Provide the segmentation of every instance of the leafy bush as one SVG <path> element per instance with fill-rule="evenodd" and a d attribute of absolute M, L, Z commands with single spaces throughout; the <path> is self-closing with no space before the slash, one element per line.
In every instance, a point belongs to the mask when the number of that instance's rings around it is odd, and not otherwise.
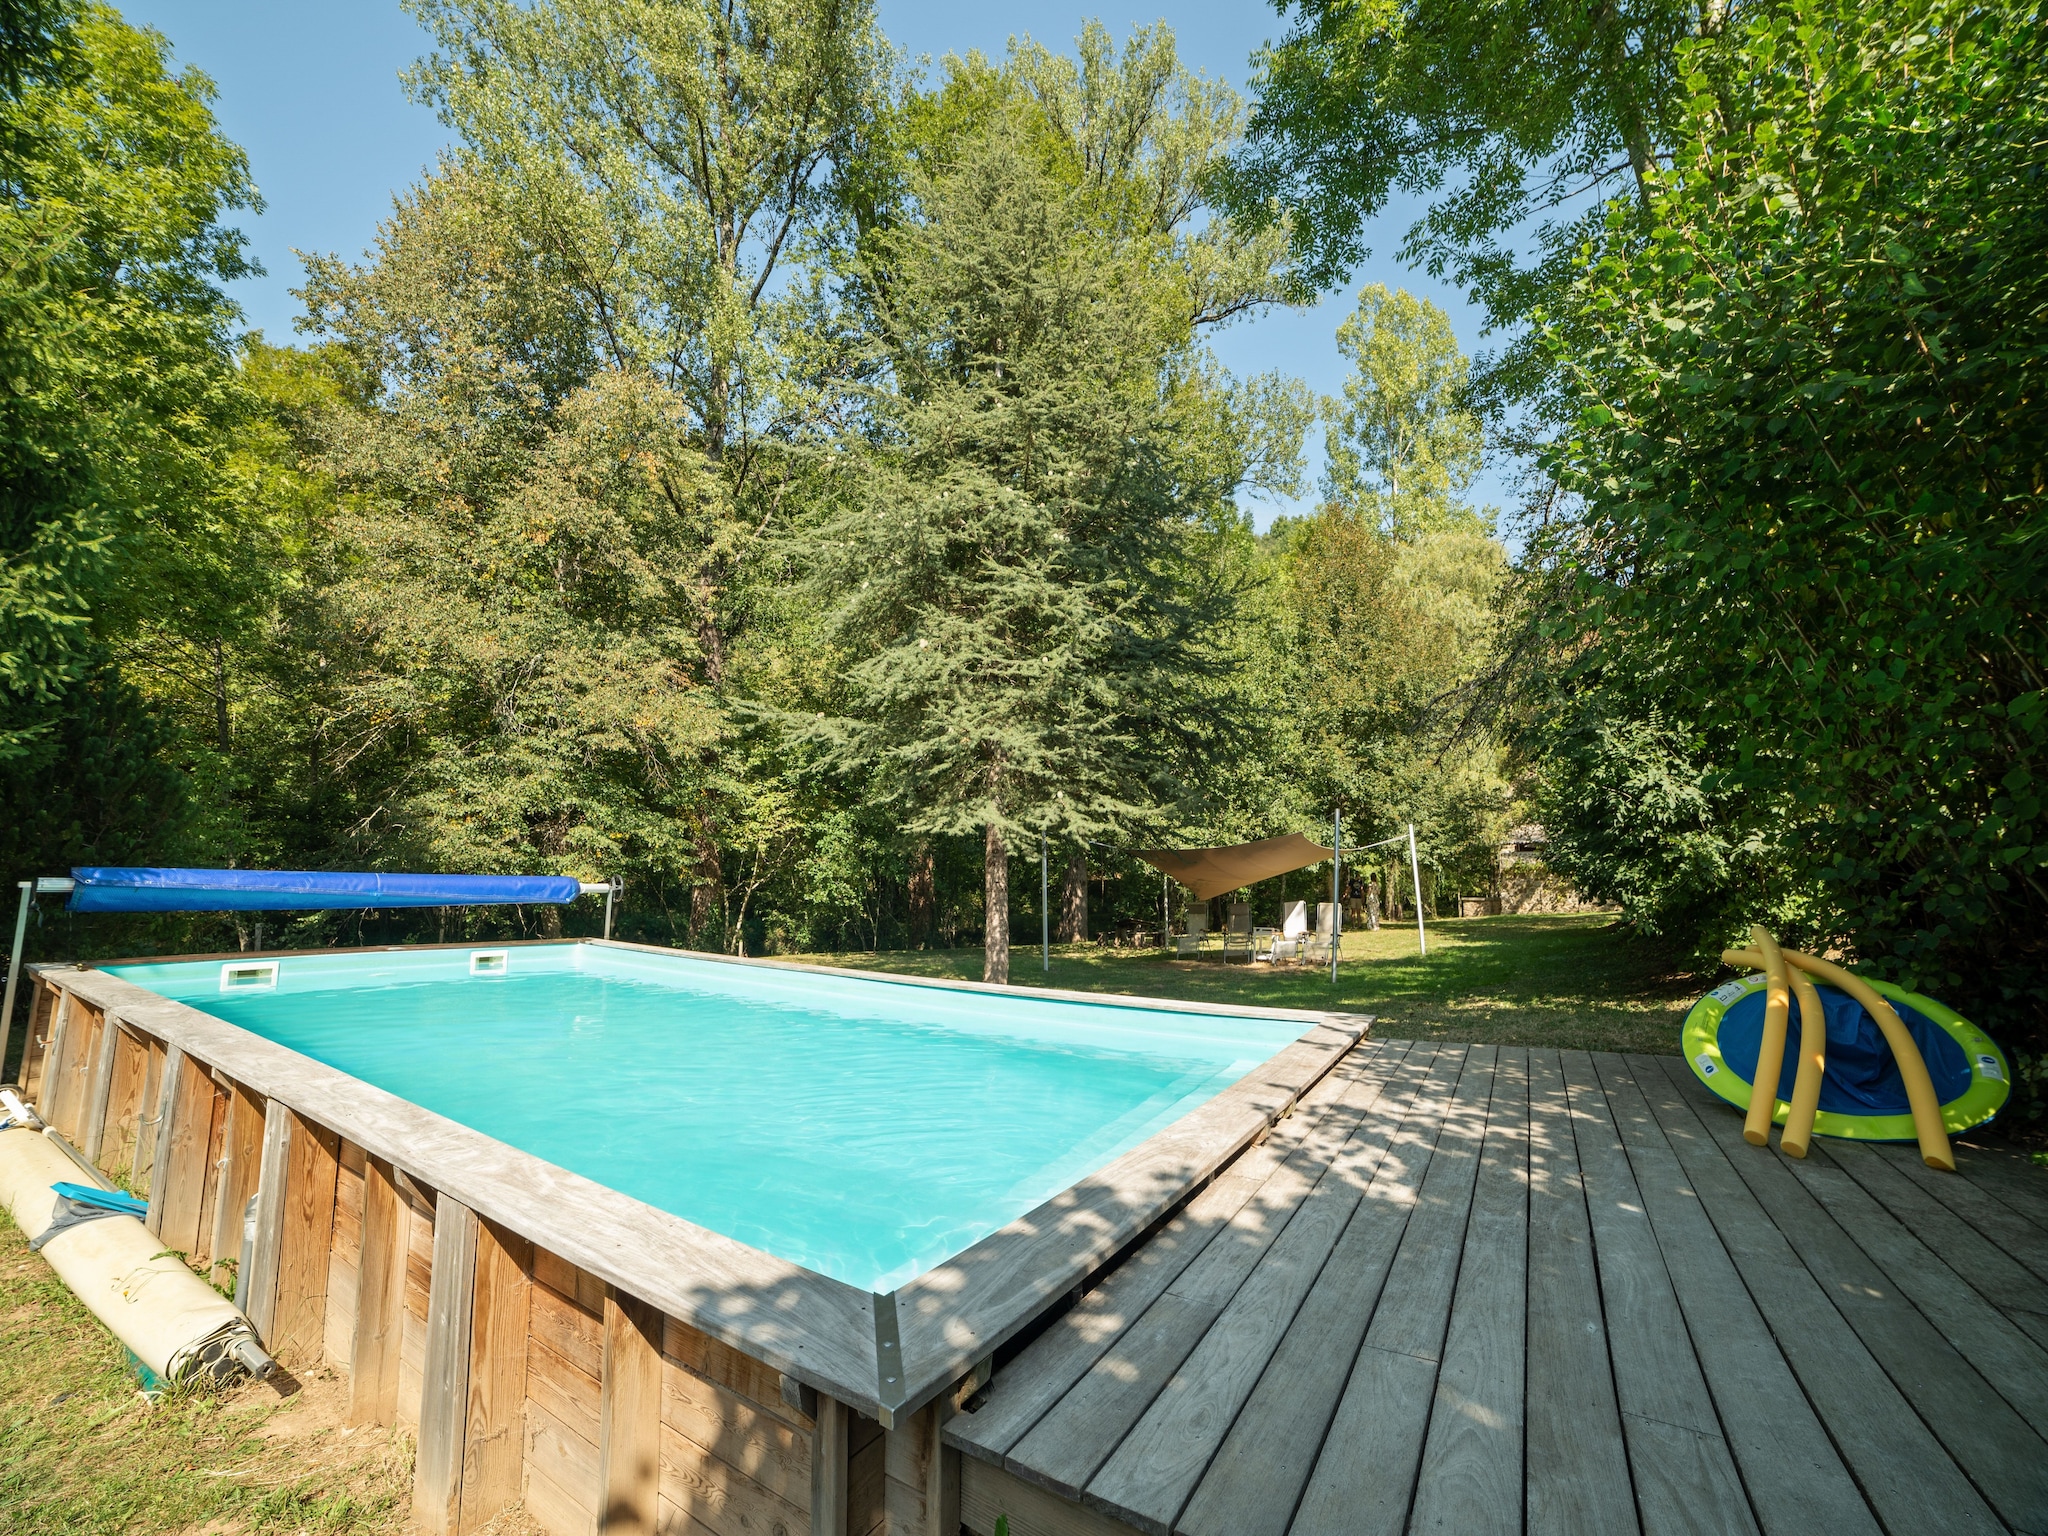
<path fill-rule="evenodd" d="M 2043 398 L 2048 372 L 2048 21 L 2038 0 L 1967 6 L 1796 0 L 1755 9 L 1682 54 L 1686 109 L 1677 152 L 1654 179 L 1650 216 L 1619 207 L 1548 332 L 1577 421 L 1553 448 L 1548 468 L 1581 503 L 1538 544 L 1552 576 L 1539 623 L 1571 665 L 1561 716 L 1631 722 L 1639 740 L 1594 732 L 1578 750 L 1621 757 L 1714 802 L 1660 819 L 1653 788 L 1599 773 L 1552 775 L 1560 819 L 1595 824 L 1620 800 L 1637 802 L 1613 836 L 1684 864 L 1689 838 L 1709 827 L 1723 867 L 1694 888 L 1676 880 L 1685 922 L 1707 941 L 1788 902 L 1807 905 L 1805 927 L 1879 971 L 1946 999 L 2020 1047 L 2040 1049 L 2048 949 L 2048 820 L 2039 776 L 2048 738 Z M 1585 870 L 1627 862 L 1580 840 Z M 1768 882 L 1740 850 L 1770 848 Z M 1659 722 L 1698 721 L 1681 739 Z"/>

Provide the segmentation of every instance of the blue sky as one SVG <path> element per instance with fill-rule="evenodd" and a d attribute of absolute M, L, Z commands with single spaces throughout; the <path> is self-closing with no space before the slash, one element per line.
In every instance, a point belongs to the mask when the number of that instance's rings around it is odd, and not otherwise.
<path fill-rule="evenodd" d="M 115 0 L 130 21 L 158 29 L 171 40 L 178 63 L 196 65 L 219 87 L 216 112 L 226 133 L 246 149 L 267 206 L 264 214 L 242 221 L 267 275 L 238 286 L 249 323 L 279 341 L 290 339 L 298 305 L 289 292 L 303 280 L 295 249 L 357 255 L 369 244 L 394 195 L 428 169 L 449 135 L 432 113 L 407 101 L 396 76 L 427 47 L 425 36 L 394 0 Z M 1162 0 L 1128 11 L 1030 0 L 999 6 L 928 0 L 880 0 L 880 19 L 889 37 L 913 56 L 980 50 L 1000 56 L 1010 35 L 1028 33 L 1050 47 L 1065 48 L 1087 19 L 1098 16 L 1120 39 L 1135 25 L 1163 19 L 1173 28 L 1185 63 L 1244 89 L 1254 50 L 1281 32 L 1280 17 L 1265 4 Z M 1278 368 L 1329 394 L 1340 389 L 1345 371 L 1333 337 L 1361 282 L 1380 281 L 1426 295 L 1446 309 L 1466 350 L 1482 346 L 1477 313 L 1455 289 L 1397 264 L 1391 257 L 1418 208 L 1390 207 L 1370 240 L 1374 253 L 1350 286 L 1311 309 L 1271 311 L 1223 330 L 1212 343 L 1227 366 L 1244 375 Z M 1474 494 L 1506 505 L 1505 474 L 1491 465 Z M 1320 467 L 1320 442 L 1310 443 L 1310 483 Z M 1261 525 L 1283 507 L 1266 504 L 1253 509 Z"/>

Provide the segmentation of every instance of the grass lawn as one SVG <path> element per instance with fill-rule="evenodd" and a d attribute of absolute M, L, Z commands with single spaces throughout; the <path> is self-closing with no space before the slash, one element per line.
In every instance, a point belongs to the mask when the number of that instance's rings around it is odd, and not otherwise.
<path fill-rule="evenodd" d="M 1267 1006 L 1328 1008 L 1375 1015 L 1378 1037 L 1676 1054 L 1684 1012 L 1714 982 L 1711 976 L 1672 972 L 1662 956 L 1616 932 L 1608 914 L 1447 919 L 1429 926 L 1429 955 L 1419 957 L 1414 926 L 1346 933 L 1338 982 L 1332 987 L 1326 968 L 1225 965 L 1213 949 L 1200 959 L 1171 957 L 1157 950 L 1114 950 L 1088 945 L 1054 946 L 1049 977 L 1035 946 L 1012 954 L 1012 981 L 1019 985 Z M 923 976 L 979 980 L 982 960 L 978 949 L 795 956 L 797 960 Z"/>
<path fill-rule="evenodd" d="M 0 1529 L 52 1536 L 185 1532 L 396 1533 L 409 1529 L 412 1455 L 409 1437 L 381 1428 L 344 1426 L 345 1386 L 330 1370 L 310 1374 L 299 1394 L 281 1401 L 269 1387 L 252 1385 L 214 1399 L 167 1395 L 150 1406 L 124 1367 L 122 1349 L 0 1211 Z"/>

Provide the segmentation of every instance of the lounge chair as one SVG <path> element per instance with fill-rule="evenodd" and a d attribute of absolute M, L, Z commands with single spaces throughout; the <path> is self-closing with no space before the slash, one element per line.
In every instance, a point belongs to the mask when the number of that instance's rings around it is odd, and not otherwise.
<path fill-rule="evenodd" d="M 1188 911 L 1185 917 L 1185 932 L 1176 937 L 1177 954 L 1185 956 L 1198 953 L 1209 938 L 1207 905 L 1203 904 Z"/>
<path fill-rule="evenodd" d="M 1248 963 L 1255 957 L 1250 904 L 1245 902 L 1233 902 L 1230 907 L 1228 925 L 1223 935 L 1223 956 L 1226 961 L 1238 955 Z"/>
<path fill-rule="evenodd" d="M 1271 941 L 1268 958 L 1275 963 L 1285 960 L 1301 960 L 1308 929 L 1305 901 L 1284 902 L 1280 929 Z"/>
<path fill-rule="evenodd" d="M 1305 938 L 1301 952 L 1302 957 L 1305 961 L 1327 963 L 1332 957 L 1333 951 L 1341 957 L 1341 936 L 1337 919 L 1337 907 L 1332 903 L 1320 901 L 1317 905 L 1316 931 Z"/>

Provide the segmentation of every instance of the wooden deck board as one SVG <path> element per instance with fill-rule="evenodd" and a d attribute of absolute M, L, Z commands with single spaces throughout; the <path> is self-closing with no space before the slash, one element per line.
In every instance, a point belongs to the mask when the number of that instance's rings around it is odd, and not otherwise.
<path fill-rule="evenodd" d="M 1090 1503 L 1156 1536 L 1167 1536 L 1343 1233 L 1392 1142 L 1419 1081 L 1419 1073 L 1385 1081 L 1352 1126 L 1350 1138 L 1291 1213 L 1284 1228 L 1185 1361 L 1087 1488 Z"/>
<path fill-rule="evenodd" d="M 1737 1172 L 1686 1098 L 1682 1098 L 1657 1058 L 1630 1057 L 1629 1068 L 1771 1331 L 1780 1352 L 1877 1515 L 1888 1529 L 1996 1533 L 2000 1524 L 1840 1312 Z M 1768 1155 L 1759 1150 L 1754 1166 Z"/>
<path fill-rule="evenodd" d="M 1414 1208 L 1408 1217 L 1383 1296 L 1373 1316 L 1333 1423 L 1290 1530 L 1292 1536 L 1397 1533 L 1405 1528 L 1434 1392 L 1483 1144 L 1495 1064 L 1493 1047 L 1469 1049 Z"/>
<path fill-rule="evenodd" d="M 1527 1315 L 1527 1403 L 1524 1517 L 1528 1536 L 1635 1536 L 1640 1527 L 1630 1487 L 1629 1469 L 1617 1403 L 1614 1366 L 1609 1357 L 1589 1212 L 1561 1060 L 1555 1051 L 1534 1050 L 1529 1059 L 1529 1206 Z"/>
<path fill-rule="evenodd" d="M 1696 1117 L 1772 1223 L 1773 1233 L 1808 1270 L 1812 1289 L 1828 1300 L 1941 1446 L 2007 1524 L 2022 1530 L 2048 1530 L 2048 1446 L 1856 1244 L 1788 1170 L 1793 1161 L 1775 1151 L 1751 1153 L 1731 1119 L 1707 1112 Z M 1672 1099 L 1690 1097 L 1690 1073 L 1672 1083 Z M 1683 1062 L 1662 1062 L 1668 1076 L 1686 1072 Z M 1837 1431 L 1837 1443 L 1849 1444 L 1848 1437 Z M 1944 1467 L 1937 1479 L 1953 1475 Z"/>
<path fill-rule="evenodd" d="M 1409 1529 L 1453 1536 L 1519 1536 L 1522 1527 L 1527 1295 L 1529 1086 L 1527 1050 L 1503 1049 L 1496 1060 L 1492 1095 L 1464 1248 L 1485 1255 L 1483 1262 L 1461 1264 Z"/>
<path fill-rule="evenodd" d="M 1568 1050 L 1559 1057 L 1595 1248 L 1602 1313 L 1630 1477 L 1644 1536 L 1755 1532 L 1758 1528 L 1692 1343 L 1662 1248 L 1599 1076 L 1594 1056 Z"/>
<path fill-rule="evenodd" d="M 1441 1053 L 1424 1046 L 1411 1055 L 1409 1070 L 1424 1076 L 1393 1144 L 1314 1285 L 1175 1527 L 1189 1536 L 1283 1536 L 1323 1444 L 1413 1204 L 1462 1061 L 1462 1053 Z"/>
<path fill-rule="evenodd" d="M 985 1408 L 950 1421 L 946 1439 L 990 1470 L 962 1507 L 984 1536 L 1002 1499 L 1029 1535 L 1286 1536 L 1447 1531 L 1538 1536 L 2048 1530 L 2048 1290 L 2041 1200 L 2024 1167 L 1973 1149 L 1953 1177 L 1924 1170 L 1904 1152 L 1819 1140 L 1805 1163 L 1742 1142 L 1740 1123 L 1672 1059 L 1383 1043 L 1357 1049 L 1266 1143 L 1247 1152 L 1068 1313 L 998 1370 Z"/>
<path fill-rule="evenodd" d="M 1385 1077 L 1376 1074 L 1362 1078 L 1312 1127 L 1295 1152 L 1279 1164 L 1223 1228 L 1141 1316 L 1017 1445 L 1004 1464 L 1061 1492 L 1078 1495 L 1148 1408 L 1280 1235 L 1297 1206 L 1345 1144 L 1366 1106 L 1353 1101 L 1355 1093 L 1375 1093 Z"/>
<path fill-rule="evenodd" d="M 1227 1174 L 1196 1195 L 1187 1207 L 1063 1316 L 1032 1345 L 1033 1368 L 1028 1375 L 1007 1374 L 980 1410 L 954 1420 L 951 1439 L 964 1450 L 1000 1466 L 1003 1457 L 1177 1278 L 1238 1212 L 1271 1171 L 1293 1154 L 1323 1114 L 1347 1089 L 1351 1077 L 1340 1065 L 1262 1145 L 1243 1155 Z M 1355 1054 L 1384 1071 L 1397 1070 L 1407 1047 L 1364 1046 Z"/>

